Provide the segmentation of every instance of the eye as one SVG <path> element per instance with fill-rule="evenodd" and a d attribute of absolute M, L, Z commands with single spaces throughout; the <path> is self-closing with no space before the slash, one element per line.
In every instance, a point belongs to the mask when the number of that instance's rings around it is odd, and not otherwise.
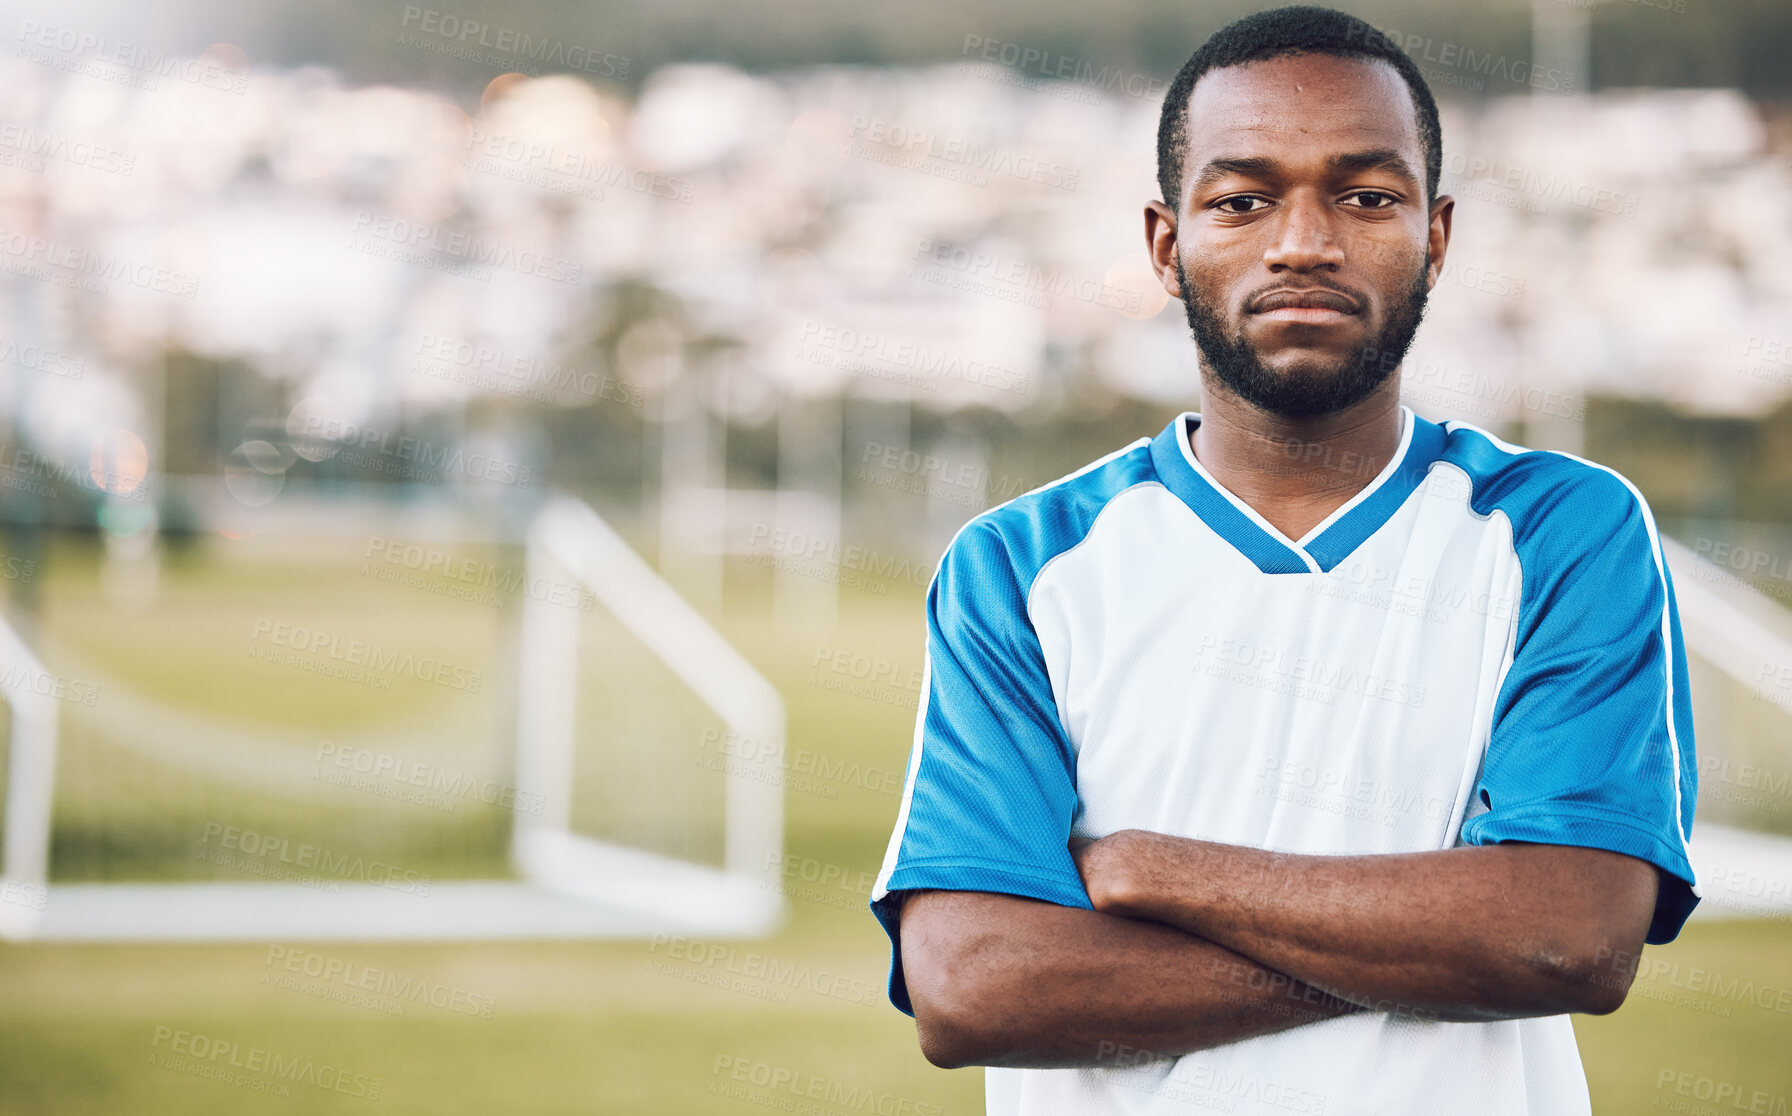
<path fill-rule="evenodd" d="M 1221 199 L 1213 207 L 1230 214 L 1244 214 L 1256 211 L 1257 207 L 1269 205 L 1265 199 L 1249 195 L 1238 195 Z"/>
<path fill-rule="evenodd" d="M 1381 191 L 1367 190 L 1354 192 L 1349 197 L 1359 200 L 1359 207 L 1369 209 L 1378 209 L 1390 207 L 1398 200 L 1392 195 Z"/>

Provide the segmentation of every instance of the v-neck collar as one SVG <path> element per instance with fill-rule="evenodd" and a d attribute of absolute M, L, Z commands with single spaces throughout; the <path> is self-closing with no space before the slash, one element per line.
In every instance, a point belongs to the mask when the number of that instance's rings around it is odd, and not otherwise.
<path fill-rule="evenodd" d="M 1417 416 L 1409 407 L 1402 405 L 1402 441 L 1386 467 L 1363 489 L 1299 539 L 1293 541 L 1210 475 L 1194 455 L 1189 435 L 1200 418 L 1199 412 L 1184 412 L 1171 421 L 1150 445 L 1153 463 L 1162 481 L 1203 521 L 1264 573 L 1316 573 L 1329 571 L 1345 559 L 1386 522 L 1423 480 L 1430 466 L 1441 454 L 1445 438 L 1444 428 Z"/>

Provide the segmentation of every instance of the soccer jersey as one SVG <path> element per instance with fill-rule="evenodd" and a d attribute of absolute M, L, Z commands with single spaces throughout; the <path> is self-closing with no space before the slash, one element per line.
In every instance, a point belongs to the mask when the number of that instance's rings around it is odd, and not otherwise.
<path fill-rule="evenodd" d="M 1131 828 L 1297 854 L 1399 853 L 1510 841 L 1590 846 L 1644 859 L 1664 871 L 1648 942 L 1671 941 L 1698 900 L 1687 844 L 1697 786 L 1687 669 L 1671 583 L 1648 505 L 1621 475 L 1566 454 L 1521 449 L 1464 423 L 1432 424 L 1402 407 L 1402 441 L 1392 461 L 1357 495 L 1298 540 L 1287 537 L 1211 478 L 1189 447 L 1195 412 L 1075 473 L 972 518 L 950 543 L 928 592 L 923 693 L 898 818 L 870 903 L 892 941 L 891 1002 L 912 1015 L 902 973 L 896 893 L 909 889 L 977 890 L 1090 907 L 1066 841 Z M 991 1114 L 1232 1112 L 1240 1114 L 1589 1113 L 1588 1093 L 1568 1015 L 1482 1023 L 1437 1023 L 1366 1011 L 1144 1065 L 1073 1069 L 986 1069 Z"/>

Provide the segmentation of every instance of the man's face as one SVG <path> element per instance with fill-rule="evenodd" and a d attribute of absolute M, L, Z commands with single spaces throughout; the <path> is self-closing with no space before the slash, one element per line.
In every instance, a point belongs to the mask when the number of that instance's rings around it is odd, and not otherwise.
<path fill-rule="evenodd" d="M 1449 235 L 1449 199 L 1428 210 L 1424 194 L 1424 162 L 1411 95 L 1393 67 L 1385 63 L 1306 54 L 1218 69 L 1203 76 L 1191 95 L 1182 194 L 1176 205 L 1174 268 L 1191 329 L 1213 375 L 1240 397 L 1263 410 L 1292 418 L 1330 414 L 1362 401 L 1382 385 L 1400 362 L 1417 328 Z"/>

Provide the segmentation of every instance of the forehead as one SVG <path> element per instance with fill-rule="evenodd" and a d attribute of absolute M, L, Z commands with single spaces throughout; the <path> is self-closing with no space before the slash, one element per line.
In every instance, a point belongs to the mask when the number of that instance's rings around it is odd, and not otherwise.
<path fill-rule="evenodd" d="M 1194 171 L 1215 157 L 1266 157 L 1295 162 L 1330 152 L 1389 148 L 1407 155 L 1416 171 L 1424 166 L 1414 103 L 1405 82 L 1390 63 L 1377 59 L 1341 58 L 1321 53 L 1289 56 L 1210 70 L 1199 79 L 1191 93 L 1186 132 L 1185 171 Z"/>

